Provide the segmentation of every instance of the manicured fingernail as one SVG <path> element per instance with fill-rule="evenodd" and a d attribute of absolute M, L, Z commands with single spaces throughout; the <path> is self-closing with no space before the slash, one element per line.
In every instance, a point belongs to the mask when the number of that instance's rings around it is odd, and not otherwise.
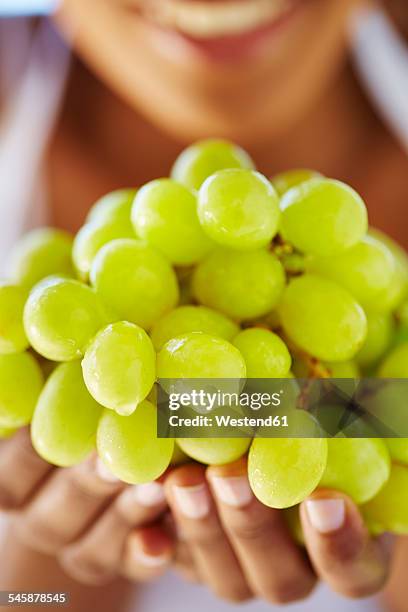
<path fill-rule="evenodd" d="M 169 559 L 168 555 L 151 555 L 142 550 L 138 548 L 134 552 L 134 557 L 136 561 L 145 567 L 150 568 L 156 568 L 161 567 L 169 563 Z"/>
<path fill-rule="evenodd" d="M 185 516 L 192 519 L 200 519 L 208 515 L 210 508 L 210 500 L 208 491 L 205 484 L 199 484 L 199 485 L 187 487 L 175 486 L 173 488 L 174 497 L 181 513 Z"/>
<path fill-rule="evenodd" d="M 96 472 L 101 479 L 107 482 L 114 483 L 120 482 L 119 481 L 119 479 L 113 474 L 112 473 L 102 461 L 100 458 L 97 458 L 95 467 L 96 471 Z"/>
<path fill-rule="evenodd" d="M 247 477 L 243 476 L 231 477 L 224 477 L 212 476 L 211 481 L 216 495 L 219 499 L 221 501 L 227 505 L 239 508 L 247 505 L 253 500 L 253 494 L 248 481 Z"/>
<path fill-rule="evenodd" d="M 336 499 L 322 499 L 306 500 L 306 507 L 309 520 L 312 526 L 319 532 L 323 534 L 328 534 L 338 530 L 343 526 L 345 519 L 345 504 L 343 499 L 340 498 Z"/>
<path fill-rule="evenodd" d="M 136 485 L 134 488 L 134 494 L 137 501 L 140 505 L 147 507 L 152 507 L 162 505 L 165 501 L 165 497 L 162 483 L 155 482 L 145 483 L 146 484 Z"/>

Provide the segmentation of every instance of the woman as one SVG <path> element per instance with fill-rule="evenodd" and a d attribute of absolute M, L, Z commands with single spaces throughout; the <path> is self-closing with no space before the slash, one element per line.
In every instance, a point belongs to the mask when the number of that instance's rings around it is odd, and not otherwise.
<path fill-rule="evenodd" d="M 407 160 L 404 151 L 372 110 L 350 66 L 345 35 L 352 13 L 361 3 L 355 0 L 243 0 L 237 2 L 170 0 L 64 0 L 54 21 L 76 51 L 51 140 L 46 143 L 42 164 L 42 203 L 46 193 L 48 223 L 76 231 L 92 201 L 107 191 L 167 174 L 172 162 L 186 142 L 209 135 L 229 137 L 247 147 L 261 171 L 269 175 L 286 168 L 306 166 L 347 181 L 362 193 L 369 205 L 372 222 L 406 245 L 408 240 L 404 214 Z M 88 584 L 102 584 L 118 574 L 140 583 L 161 574 L 172 564 L 190 579 L 200 581 L 221 598 L 236 602 L 257 598 L 281 605 L 308 597 L 319 578 L 346 597 L 364 597 L 380 591 L 389 572 L 392 547 L 388 538 L 369 539 L 357 508 L 343 494 L 319 490 L 303 503 L 301 513 L 308 557 L 291 540 L 279 512 L 266 508 L 253 497 L 246 478 L 244 460 L 229 466 L 205 468 L 193 464 L 174 469 L 162 482 L 125 489 L 91 459 L 85 464 L 69 470 L 53 470 L 34 454 L 25 431 L 0 447 L 0 504 L 14 513 L 3 548 L 1 588 L 11 590 L 70 590 L 72 610 L 89 610 L 89 597 L 99 610 L 127 609 L 131 585 L 121 581 L 92 592 L 68 582 L 59 572 L 57 562 L 30 551 L 35 550 L 53 556 L 69 575 Z M 170 610 L 174 600 L 180 610 L 200 609 L 196 590 L 193 594 L 180 583 L 167 582 L 148 593 L 142 588 L 140 610 Z M 334 609 L 374 609 L 376 602 L 349 604 L 321 593 L 299 608 L 303 610 Z M 38 187 L 40 177 L 31 171 L 32 182 L 15 179 L 10 191 L 19 212 L 28 187 Z M 404 610 L 405 600 L 399 603 L 398 568 L 403 567 L 405 551 L 401 545 L 390 598 L 395 610 Z M 387 3 L 400 28 L 408 25 L 404 0 Z M 200 593 L 204 609 L 223 610 L 222 605 Z M 52 75 L 56 83 L 66 65 L 62 57 Z M 50 118 L 62 89 L 58 86 L 53 106 L 40 116 Z M 39 170 L 38 146 L 29 166 Z M 15 149 L 27 153 L 32 137 Z M 255 603 L 253 610 L 267 609 L 267 605 Z M 33 105 L 39 113 L 44 101 Z M 4 169 L 11 167 L 3 154 Z M 42 123 L 30 121 L 32 130 Z M 183 603 L 176 599 L 181 588 Z M 8 132 L 12 142 L 15 129 Z M 10 223 L 5 224 L 10 238 Z"/>

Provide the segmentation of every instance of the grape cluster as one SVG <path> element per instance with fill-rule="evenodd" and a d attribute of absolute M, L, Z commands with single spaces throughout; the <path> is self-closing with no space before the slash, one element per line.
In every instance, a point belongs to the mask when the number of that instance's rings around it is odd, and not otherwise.
<path fill-rule="evenodd" d="M 256 497 L 273 508 L 294 508 L 319 485 L 342 490 L 359 503 L 368 524 L 375 534 L 383 531 L 408 532 L 408 439 L 332 438 L 179 439 L 159 439 L 156 434 L 157 410 L 154 390 L 157 378 L 214 378 L 218 379 L 373 376 L 408 379 L 408 256 L 388 236 L 368 227 L 367 210 L 361 198 L 350 186 L 308 170 L 293 170 L 268 179 L 256 170 L 251 159 L 242 149 L 226 141 L 208 140 L 189 147 L 178 158 L 168 178 L 151 181 L 139 189 L 117 190 L 94 204 L 84 225 L 74 238 L 56 229 L 37 229 L 23 238 L 11 254 L 8 267 L 9 281 L 0 285 L 0 426 L 3 437 L 30 423 L 33 446 L 41 457 L 60 467 L 79 463 L 95 448 L 108 469 L 126 483 L 141 483 L 159 477 L 171 463 L 181 461 L 187 456 L 206 464 L 231 462 L 248 453 L 249 479 Z M 300 411 L 295 426 L 304 432 L 314 427 L 310 413 Z"/>

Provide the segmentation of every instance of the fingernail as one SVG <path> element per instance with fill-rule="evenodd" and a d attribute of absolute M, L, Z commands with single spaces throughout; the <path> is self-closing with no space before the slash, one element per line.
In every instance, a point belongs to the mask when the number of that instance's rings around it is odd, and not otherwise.
<path fill-rule="evenodd" d="M 166 555 L 151 555 L 140 549 L 136 549 L 134 552 L 134 557 L 136 561 L 145 567 L 152 568 L 161 567 L 169 563 L 169 557 Z"/>
<path fill-rule="evenodd" d="M 223 503 L 230 506 L 239 508 L 247 505 L 253 500 L 253 494 L 248 481 L 247 477 L 243 476 L 231 477 L 222 477 L 214 476 L 210 479 L 216 495 Z"/>
<path fill-rule="evenodd" d="M 343 499 L 339 498 L 335 499 L 322 499 L 306 500 L 306 507 L 309 520 L 312 526 L 319 532 L 323 534 L 326 534 L 334 532 L 338 530 L 343 526 L 345 519 L 345 504 Z"/>
<path fill-rule="evenodd" d="M 162 483 L 155 482 L 145 483 L 146 484 L 136 485 L 134 488 L 134 494 L 137 501 L 140 505 L 147 507 L 152 507 L 162 505 L 165 501 L 165 497 Z"/>
<path fill-rule="evenodd" d="M 98 457 L 96 461 L 96 465 L 95 466 L 96 472 L 101 479 L 107 482 L 112 483 L 116 483 L 121 481 L 113 474 L 112 473 L 102 461 L 99 457 Z"/>
<path fill-rule="evenodd" d="M 199 485 L 187 487 L 175 486 L 173 487 L 174 497 L 181 513 L 188 518 L 197 519 L 203 518 L 209 513 L 210 507 L 210 501 L 208 491 L 205 484 L 199 484 Z"/>

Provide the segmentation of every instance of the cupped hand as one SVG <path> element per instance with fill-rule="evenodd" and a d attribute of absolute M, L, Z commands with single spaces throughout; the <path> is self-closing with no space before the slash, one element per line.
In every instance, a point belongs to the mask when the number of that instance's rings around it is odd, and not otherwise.
<path fill-rule="evenodd" d="M 173 539 L 163 523 L 163 517 L 168 509 L 161 482 L 137 486 L 127 486 L 112 477 L 93 456 L 77 467 L 61 469 L 54 468 L 40 458 L 33 450 L 28 430 L 21 430 L 12 438 L 0 444 L 0 509 L 10 512 L 14 531 L 19 539 L 34 550 L 56 556 L 67 573 L 82 582 L 89 584 L 102 584 L 119 575 L 138 581 L 145 581 L 161 575 L 171 563 L 174 550 Z"/>
<path fill-rule="evenodd" d="M 364 524 L 358 509 L 347 496 L 333 490 L 318 490 L 302 503 L 300 513 L 305 542 L 304 549 L 295 543 L 289 531 L 282 512 L 265 506 L 255 498 L 251 491 L 247 476 L 246 461 L 243 459 L 233 464 L 206 468 L 200 465 L 189 464 L 178 468 L 170 473 L 165 482 L 166 494 L 178 528 L 179 536 L 190 551 L 197 577 L 217 595 L 231 601 L 242 601 L 256 597 L 278 604 L 293 602 L 306 598 L 312 591 L 318 579 L 322 579 L 335 591 L 352 598 L 364 597 L 375 593 L 381 589 L 387 578 L 391 553 L 389 537 L 371 538 Z"/>
<path fill-rule="evenodd" d="M 372 539 L 369 535 L 357 508 L 347 496 L 331 490 L 318 490 L 301 505 L 300 513 L 305 541 L 305 549 L 294 542 L 281 512 L 265 506 L 254 497 L 249 486 L 245 459 L 229 465 L 206 468 L 193 462 L 174 469 L 160 482 L 131 487 L 117 481 L 93 458 L 74 468 L 55 469 L 38 457 L 32 448 L 27 430 L 0 445 L 0 508 L 11 511 L 18 536 L 35 550 L 55 555 L 69 575 L 88 584 L 103 584 L 119 574 L 137 582 L 159 577 L 171 565 L 177 567 L 186 578 L 204 583 L 221 598 L 232 601 L 242 601 L 258 597 L 273 603 L 289 603 L 305 598 L 310 594 L 319 578 L 327 582 L 332 589 L 348 597 L 362 597 L 380 590 L 387 577 L 391 552 L 387 538 Z"/>

